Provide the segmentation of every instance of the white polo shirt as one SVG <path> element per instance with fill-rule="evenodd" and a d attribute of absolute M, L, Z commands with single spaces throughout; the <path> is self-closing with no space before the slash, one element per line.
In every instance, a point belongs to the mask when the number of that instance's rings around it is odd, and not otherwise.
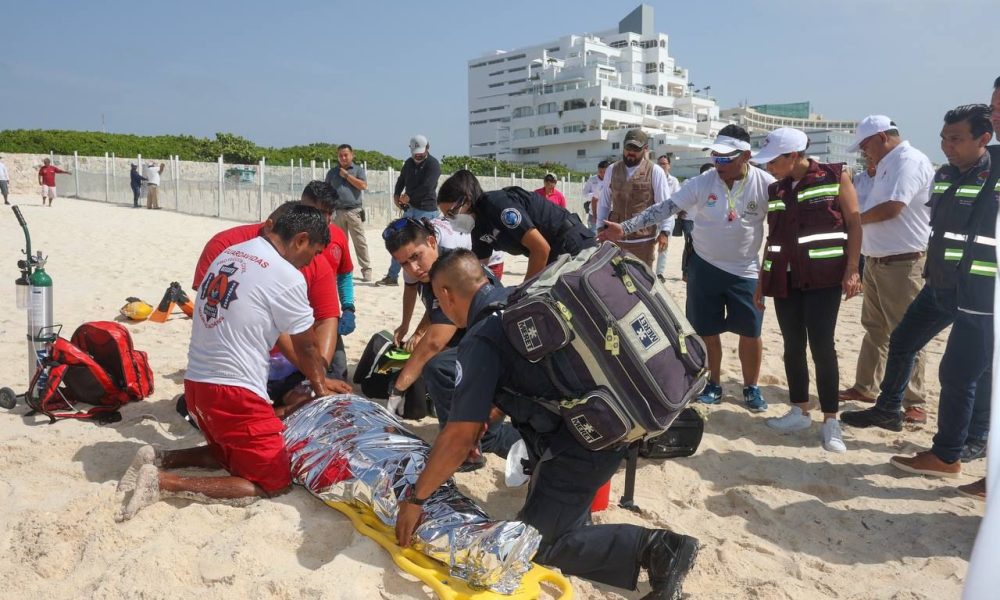
<path fill-rule="evenodd" d="M 149 185 L 160 185 L 160 175 L 159 166 L 153 164 L 147 166 L 145 170 L 145 176 Z"/>
<path fill-rule="evenodd" d="M 853 177 L 852 182 L 855 188 L 857 196 L 859 211 L 863 212 L 869 208 L 868 199 L 874 185 L 875 177 L 869 175 L 867 171 L 863 169 L 856 172 Z"/>
<path fill-rule="evenodd" d="M 743 180 L 735 181 L 731 190 L 722 180 L 714 168 L 686 181 L 670 198 L 673 203 L 693 216 L 694 226 L 692 234 L 694 248 L 698 256 L 719 269 L 740 277 L 756 279 L 759 273 L 759 252 L 764 239 L 764 228 L 768 207 L 768 187 L 776 179 L 765 171 L 749 165 L 747 173 Z M 728 217 L 730 201 L 737 216 L 731 222 Z"/>
<path fill-rule="evenodd" d="M 880 204 L 890 201 L 903 202 L 906 206 L 897 217 L 885 221 L 863 225 L 862 254 L 873 257 L 884 257 L 927 250 L 930 231 L 930 210 L 928 205 L 934 174 L 934 168 L 926 155 L 911 146 L 907 141 L 903 141 L 878 162 L 874 183 L 865 201 L 865 210 L 869 210 Z"/>

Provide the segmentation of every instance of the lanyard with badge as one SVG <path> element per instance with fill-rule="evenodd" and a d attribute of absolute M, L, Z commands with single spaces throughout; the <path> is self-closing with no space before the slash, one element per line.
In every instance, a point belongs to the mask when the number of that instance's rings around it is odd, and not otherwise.
<path fill-rule="evenodd" d="M 736 200 L 741 197 L 744 191 L 749 174 L 748 170 L 740 180 L 738 186 L 734 185 L 733 189 L 730 189 L 727 185 L 725 188 L 728 210 L 727 215 L 727 221 L 731 222 L 736 220 L 738 216 L 736 209 Z"/>

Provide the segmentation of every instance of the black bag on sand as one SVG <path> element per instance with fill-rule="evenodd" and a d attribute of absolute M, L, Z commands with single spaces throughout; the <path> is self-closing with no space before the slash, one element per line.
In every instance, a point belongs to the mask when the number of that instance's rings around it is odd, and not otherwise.
<path fill-rule="evenodd" d="M 373 335 L 366 346 L 354 372 L 353 381 L 361 386 L 363 394 L 369 398 L 387 399 L 392 385 L 407 360 L 396 356 L 400 351 L 395 348 L 391 331 L 383 330 Z M 419 378 L 406 390 L 403 419 L 419 420 L 433 413 L 433 405 L 427 394 L 422 378 Z"/>
<path fill-rule="evenodd" d="M 639 455 L 645 458 L 654 459 L 666 459 L 691 456 L 697 451 L 704 432 L 704 420 L 694 408 L 685 408 L 678 416 L 667 431 L 657 436 L 644 441 L 639 445 Z"/>

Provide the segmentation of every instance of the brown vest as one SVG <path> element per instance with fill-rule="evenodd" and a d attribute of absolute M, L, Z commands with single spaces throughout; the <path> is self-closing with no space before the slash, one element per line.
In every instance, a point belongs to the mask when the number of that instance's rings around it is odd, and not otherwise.
<path fill-rule="evenodd" d="M 616 162 L 612 171 L 612 176 L 608 184 L 612 205 L 608 220 L 620 223 L 637 215 L 647 208 L 653 205 L 654 197 L 652 182 L 652 169 L 660 168 L 648 159 L 643 159 L 638 166 L 631 179 L 627 179 L 627 170 L 623 161 Z M 657 227 L 653 225 L 625 236 L 623 240 L 631 240 L 648 238 L 656 234 Z"/>

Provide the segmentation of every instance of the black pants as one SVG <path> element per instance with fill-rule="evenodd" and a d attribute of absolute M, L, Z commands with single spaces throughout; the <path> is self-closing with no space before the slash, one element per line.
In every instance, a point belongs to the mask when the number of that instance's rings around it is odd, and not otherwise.
<path fill-rule="evenodd" d="M 439 423 L 442 427 L 447 423 L 454 392 L 456 372 L 457 348 L 447 348 L 433 357 L 425 364 L 422 375 L 427 392 L 433 402 Z M 501 421 L 490 425 L 480 441 L 481 450 L 505 458 L 511 448 L 521 437 L 509 422 Z"/>
<path fill-rule="evenodd" d="M 837 414 L 839 407 L 839 370 L 834 336 L 841 300 L 840 286 L 806 291 L 789 289 L 788 298 L 775 298 L 775 311 L 784 342 L 784 361 L 790 399 L 791 403 L 807 403 L 809 398 L 809 379 L 806 350 L 807 342 L 811 352 L 816 372 L 818 396 L 823 413 Z"/>
<path fill-rule="evenodd" d="M 132 188 L 133 194 L 133 201 L 134 207 L 139 207 L 140 188 Z"/>
<path fill-rule="evenodd" d="M 684 246 L 682 254 L 682 274 L 685 278 L 688 273 L 688 266 L 690 258 L 694 251 L 692 234 L 694 223 L 690 220 L 685 220 L 679 219 L 680 224 L 680 228 L 683 234 L 684 240 Z"/>
<path fill-rule="evenodd" d="M 517 518 L 536 528 L 543 537 L 534 561 L 540 564 L 557 567 L 564 573 L 627 589 L 635 589 L 639 572 L 643 541 L 647 530 L 635 525 L 620 524 L 590 525 L 590 506 L 598 489 L 614 475 L 626 454 L 626 449 L 591 452 L 579 445 L 561 422 L 561 418 L 528 400 L 501 396 L 495 401 L 511 418 L 524 440 L 535 465 L 524 505 Z"/>

